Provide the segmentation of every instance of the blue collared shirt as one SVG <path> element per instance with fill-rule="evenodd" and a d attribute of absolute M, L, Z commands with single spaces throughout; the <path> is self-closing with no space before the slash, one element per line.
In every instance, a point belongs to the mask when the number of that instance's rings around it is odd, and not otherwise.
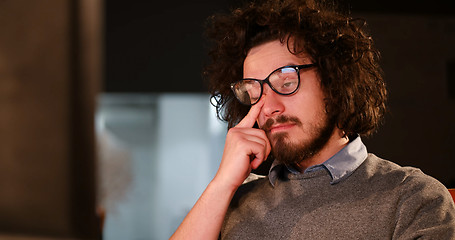
<path fill-rule="evenodd" d="M 315 165 L 308 168 L 303 172 L 306 173 L 316 171 L 321 169 L 325 169 L 329 172 L 332 179 L 331 184 L 335 184 L 350 176 L 364 161 L 368 155 L 366 147 L 361 140 L 360 136 L 358 136 L 350 142 L 342 149 L 330 158 L 321 164 Z M 272 164 L 268 175 L 270 183 L 274 186 L 277 179 L 279 175 L 280 171 L 284 170 L 295 174 L 299 174 L 301 173 L 289 166 L 284 165 L 275 160 Z"/>

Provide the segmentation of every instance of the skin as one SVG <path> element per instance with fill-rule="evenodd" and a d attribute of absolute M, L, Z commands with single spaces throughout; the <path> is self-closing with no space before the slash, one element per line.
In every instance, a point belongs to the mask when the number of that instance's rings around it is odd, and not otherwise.
<path fill-rule="evenodd" d="M 285 140 L 293 144 L 305 144 L 313 139 L 313 129 L 318 128 L 325 119 L 324 104 L 324 96 L 319 83 L 319 79 L 316 70 L 300 72 L 302 85 L 295 94 L 287 96 L 277 94 L 264 84 L 264 92 L 259 102 L 253 106 L 243 120 L 235 127 L 230 129 L 227 134 L 225 146 L 221 163 L 217 173 L 177 230 L 170 239 L 217 239 L 230 202 L 235 192 L 252 170 L 257 168 L 267 157 L 276 143 L 275 135 L 287 135 Z M 287 47 L 278 41 L 273 41 L 258 46 L 251 49 L 244 62 L 244 78 L 250 78 L 263 79 L 275 69 L 286 65 L 310 64 L 310 59 L 305 56 L 296 56 L 289 53 Z M 348 143 L 347 139 L 342 137 L 342 131 L 335 128 L 329 140 L 319 153 L 295 165 L 302 171 L 312 165 L 321 163 L 331 157 Z M 257 122 L 262 127 L 267 120 L 275 118 L 280 115 L 286 115 L 296 117 L 301 121 L 301 126 L 292 123 L 274 124 L 270 130 L 254 129 L 253 125 Z"/>

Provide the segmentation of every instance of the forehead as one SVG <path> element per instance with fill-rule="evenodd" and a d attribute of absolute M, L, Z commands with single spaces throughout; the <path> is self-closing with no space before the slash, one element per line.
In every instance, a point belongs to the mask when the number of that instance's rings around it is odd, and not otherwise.
<path fill-rule="evenodd" d="M 298 65 L 303 64 L 310 63 L 308 59 L 305 55 L 298 56 L 291 53 L 289 51 L 286 43 L 282 43 L 278 40 L 268 42 L 260 45 L 253 48 L 248 52 L 247 56 L 244 61 L 243 70 L 243 78 L 253 78 L 262 79 L 268 76 L 271 72 L 280 67 L 288 65 Z"/>

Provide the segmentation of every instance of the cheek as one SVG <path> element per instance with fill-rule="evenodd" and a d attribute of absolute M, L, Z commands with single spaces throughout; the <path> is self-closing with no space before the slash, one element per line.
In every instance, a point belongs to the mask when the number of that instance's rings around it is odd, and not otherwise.
<path fill-rule="evenodd" d="M 304 115 L 307 115 L 313 113 L 319 112 L 322 110 L 320 109 L 325 109 L 325 105 L 324 98 L 322 91 L 318 88 L 311 86 L 312 88 L 305 89 L 308 91 L 302 91 L 302 93 L 296 97 L 292 103 L 290 103 L 288 109 L 291 110 L 295 112 L 300 112 Z"/>

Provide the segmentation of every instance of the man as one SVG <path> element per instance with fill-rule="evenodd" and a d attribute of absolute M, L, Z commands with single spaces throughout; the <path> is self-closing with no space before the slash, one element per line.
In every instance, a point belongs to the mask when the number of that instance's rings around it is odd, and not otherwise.
<path fill-rule="evenodd" d="M 368 153 L 360 138 L 375 131 L 385 111 L 386 90 L 378 63 L 378 53 L 365 30 L 363 21 L 355 20 L 334 11 L 332 7 L 308 0 L 271 0 L 234 10 L 231 15 L 214 17 L 209 34 L 216 42 L 212 53 L 213 63 L 207 69 L 219 116 L 230 123 L 221 164 L 218 172 L 172 238 L 207 239 L 289 239 L 455 239 L 455 208 L 449 193 L 441 183 L 414 168 L 402 167 Z M 273 162 L 267 177 L 244 183 L 250 173 L 270 156 Z"/>

